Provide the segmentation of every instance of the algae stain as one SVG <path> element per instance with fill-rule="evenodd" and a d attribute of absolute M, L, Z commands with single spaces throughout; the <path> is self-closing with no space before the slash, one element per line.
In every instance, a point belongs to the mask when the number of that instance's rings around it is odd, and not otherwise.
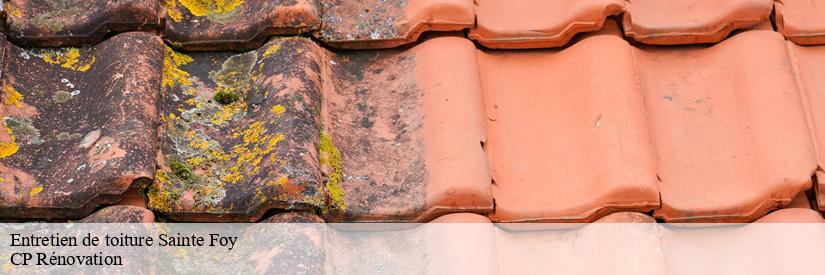
<path fill-rule="evenodd" d="M 164 55 L 162 75 L 162 87 L 173 87 L 177 85 L 186 86 L 190 86 L 191 82 L 189 79 L 189 73 L 181 69 L 180 66 L 187 64 L 193 61 L 193 60 L 190 56 L 174 51 L 171 47 L 164 45 Z"/>
<path fill-rule="evenodd" d="M 325 207 L 324 211 L 327 212 L 332 209 L 335 209 L 343 211 L 347 209 L 347 205 L 344 199 L 344 191 L 340 185 L 340 181 L 343 175 L 343 171 L 341 154 L 339 150 L 334 144 L 330 136 L 323 131 L 320 133 L 319 150 L 319 160 L 323 170 L 329 171 L 325 174 L 327 174 L 326 188 L 331 198 L 331 204 Z"/>

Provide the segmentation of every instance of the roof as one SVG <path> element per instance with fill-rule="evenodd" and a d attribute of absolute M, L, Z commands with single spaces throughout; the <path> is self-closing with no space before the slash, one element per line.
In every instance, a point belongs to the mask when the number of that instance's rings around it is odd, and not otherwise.
<path fill-rule="evenodd" d="M 242 222 L 303 220 L 334 222 L 427 222 L 454 215 L 501 223 L 532 222 L 595 222 L 620 216 L 656 222 L 747 222 L 773 220 L 776 213 L 806 212 L 789 217 L 812 221 L 825 207 L 823 176 L 825 116 L 816 106 L 825 93 L 825 37 L 818 6 L 807 1 L 769 0 L 706 1 L 600 0 L 575 1 L 409 0 L 240 0 L 232 1 L 132 0 L 128 1 L 10 0 L 2 5 L 2 114 L 5 131 L 0 131 L 0 218 L 11 220 L 49 219 L 53 220 Z"/>

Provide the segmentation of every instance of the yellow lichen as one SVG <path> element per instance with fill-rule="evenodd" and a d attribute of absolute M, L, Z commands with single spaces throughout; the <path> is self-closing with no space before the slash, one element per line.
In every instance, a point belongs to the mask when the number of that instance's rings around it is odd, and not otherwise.
<path fill-rule="evenodd" d="M 87 58 L 81 58 L 80 50 L 76 48 L 68 48 L 64 50 L 53 50 L 45 53 L 42 58 L 45 62 L 56 65 L 59 65 L 63 68 L 81 72 L 87 72 L 96 61 L 96 57 L 92 56 Z"/>
<path fill-rule="evenodd" d="M 281 134 L 268 134 L 263 122 L 257 121 L 251 124 L 243 131 L 233 133 L 233 138 L 239 138 L 243 141 L 233 146 L 231 151 L 237 158 L 234 165 L 228 169 L 228 173 L 221 178 L 221 180 L 232 183 L 236 183 L 245 177 L 253 175 L 260 170 L 260 165 L 264 158 L 264 156 L 274 152 L 277 147 L 277 144 L 285 139 L 285 135 Z M 270 154 L 270 160 L 273 160 L 274 156 Z"/>
<path fill-rule="evenodd" d="M 180 11 L 177 7 L 175 0 L 163 0 L 159 3 L 166 8 L 166 12 L 169 17 L 174 21 L 179 23 L 182 19 L 182 15 Z"/>
<path fill-rule="evenodd" d="M 22 94 L 18 92 L 15 88 L 8 84 L 4 84 L 3 89 L 3 103 L 6 105 L 14 105 L 19 108 L 21 107 L 21 102 L 24 98 Z"/>
<path fill-rule="evenodd" d="M 264 51 L 263 58 L 266 58 L 275 53 L 281 48 L 281 45 L 276 43 L 271 45 Z"/>
<path fill-rule="evenodd" d="M 181 69 L 180 66 L 187 64 L 194 60 L 189 56 L 175 51 L 169 46 L 164 46 L 165 50 L 164 55 L 162 77 L 162 87 L 173 87 L 177 85 L 186 86 L 190 86 L 189 73 Z"/>
<path fill-rule="evenodd" d="M 43 187 L 39 186 L 31 189 L 29 193 L 30 197 L 36 196 L 37 194 L 41 193 L 44 189 Z"/>
<path fill-rule="evenodd" d="M 340 181 L 343 175 L 343 171 L 341 153 L 332 141 L 331 137 L 325 133 L 321 131 L 319 143 L 319 159 L 321 167 L 327 167 L 330 171 L 327 176 L 326 188 L 332 201 L 328 208 L 331 207 L 341 210 L 346 210 L 347 206 L 344 200 L 344 192 L 340 185 Z"/>
<path fill-rule="evenodd" d="M 279 104 L 277 104 L 273 106 L 270 111 L 274 114 L 278 116 L 281 116 L 286 110 L 287 109 L 283 106 Z"/>
<path fill-rule="evenodd" d="M 147 195 L 148 199 L 148 206 L 153 209 L 163 212 L 171 212 L 171 207 L 174 199 L 172 193 L 165 189 L 161 189 L 169 184 L 169 180 L 168 176 L 165 171 L 157 170 L 155 176 L 156 183 L 150 189 Z"/>
<path fill-rule="evenodd" d="M 22 13 L 21 10 L 14 5 L 13 2 L 5 2 L 4 5 L 4 9 L 10 17 L 22 17 Z"/>
<path fill-rule="evenodd" d="M 10 137 L 10 141 L 8 142 L 0 142 L 0 159 L 8 157 L 14 154 L 19 151 L 19 146 L 16 142 L 16 139 L 12 131 L 9 127 L 5 126 L 4 122 L 4 127 L 5 127 L 7 132 Z M 4 116 L 3 121 L 5 121 L 5 117 Z"/>
<path fill-rule="evenodd" d="M 179 0 L 180 3 L 190 11 L 193 15 L 198 16 L 212 15 L 221 14 L 225 14 L 232 11 L 238 7 L 243 4 L 244 0 Z"/>

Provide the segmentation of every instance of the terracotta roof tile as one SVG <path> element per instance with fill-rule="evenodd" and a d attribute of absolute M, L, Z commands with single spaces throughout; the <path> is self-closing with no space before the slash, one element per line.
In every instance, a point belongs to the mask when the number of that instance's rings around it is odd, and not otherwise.
<path fill-rule="evenodd" d="M 625 34 L 642 43 L 662 45 L 679 44 L 710 43 L 721 41 L 733 30 L 750 28 L 769 18 L 772 11 L 772 0 L 734 0 L 724 1 L 702 0 L 683 0 L 669 1 L 647 0 L 633 0 L 628 2 L 623 19 Z"/>
<path fill-rule="evenodd" d="M 326 94 L 326 129 L 341 151 L 343 172 L 339 183 L 343 190 L 344 219 L 349 220 L 427 220 L 447 212 L 465 211 L 472 212 L 486 212 L 492 209 L 492 198 L 490 192 L 490 179 L 485 158 L 480 144 L 485 138 L 483 123 L 481 94 L 475 50 L 470 40 L 454 37 L 441 37 L 428 40 L 408 50 L 396 50 L 334 54 L 330 62 L 333 89 Z"/>
<path fill-rule="evenodd" d="M 662 198 L 662 208 L 655 211 L 655 215 L 669 221 L 719 221 L 746 222 L 758 218 L 771 209 L 786 204 L 801 191 L 810 188 L 810 176 L 816 167 L 815 157 L 807 130 L 794 77 L 782 36 L 769 31 L 750 31 L 734 36 L 715 46 L 707 48 L 644 48 L 636 52 L 636 60 L 652 138 L 659 160 L 660 191 Z"/>
<path fill-rule="evenodd" d="M 632 47 L 618 36 L 609 34 L 589 37 L 563 50 L 549 51 L 479 51 L 479 59 L 488 120 L 489 139 L 486 147 L 492 166 L 496 207 L 493 219 L 506 222 L 521 221 L 592 221 L 605 214 L 619 210 L 647 211 L 659 207 L 654 153 L 650 145 L 646 114 L 634 70 Z"/>
<path fill-rule="evenodd" d="M 825 17 L 821 16 L 825 13 L 825 6 L 816 1 L 794 0 L 774 0 L 775 10 L 775 20 L 778 31 L 785 35 L 786 38 L 798 44 L 804 45 L 825 44 Z"/>
<path fill-rule="evenodd" d="M 312 41 L 302 38 L 273 39 L 260 49 L 243 53 L 217 52 L 181 53 L 167 47 L 164 63 L 165 77 L 159 107 L 162 122 L 159 134 L 161 153 L 158 157 L 160 170 L 155 174 L 155 182 L 149 192 L 149 206 L 160 213 L 178 220 L 209 221 L 254 221 L 269 209 L 317 209 L 325 205 L 325 194 L 321 179 L 317 150 L 320 134 L 321 91 L 320 82 L 322 52 Z"/>
<path fill-rule="evenodd" d="M 825 46 L 799 46 L 789 42 L 787 44 L 792 59 L 804 105 L 808 118 L 809 129 L 817 151 L 816 158 L 818 166 L 815 175 L 816 181 L 814 186 L 818 208 L 825 211 L 825 173 L 822 169 L 825 165 L 825 130 L 825 111 L 818 107 L 820 102 L 825 101 L 825 70 L 822 69 L 822 62 L 825 62 Z"/>
<path fill-rule="evenodd" d="M 0 109 L 6 129 L 0 133 L 0 170 L 2 177 L 0 196 L 0 216 L 24 218 L 79 218 L 89 213 L 100 204 L 115 202 L 131 187 L 139 187 L 153 177 L 157 113 L 155 108 L 156 94 L 160 87 L 162 51 L 162 43 L 158 37 L 143 33 L 124 33 L 91 48 L 21 49 L 3 40 L 2 76 L 3 104 Z"/>
<path fill-rule="evenodd" d="M 148 31 L 157 29 L 160 24 L 159 13 L 160 9 L 157 0 L 122 0 L 118 1 L 100 0 L 7 0 L 4 4 L 4 9 L 6 16 L 6 32 L 8 39 L 20 45 L 41 47 L 48 46 L 75 46 L 95 44 L 101 42 L 105 36 L 130 31 Z"/>
<path fill-rule="evenodd" d="M 267 41 L 269 36 L 276 35 L 295 34 L 306 33 L 319 27 L 320 23 L 317 0 L 269 0 L 223 1 L 219 4 L 211 6 L 204 6 L 200 1 L 170 0 L 159 0 L 166 8 L 165 18 L 166 22 L 163 38 L 174 46 L 188 50 L 251 50 L 259 47 Z"/>
<path fill-rule="evenodd" d="M 79 222 L 88 223 L 152 223 L 154 220 L 154 215 L 150 210 L 140 207 L 119 205 L 121 206 L 112 206 L 101 209 L 90 215 L 79 220 Z"/>
<path fill-rule="evenodd" d="M 558 47 L 567 44 L 575 34 L 599 30 L 608 16 L 617 15 L 624 10 L 625 0 L 577 0 L 573 1 L 559 0 L 523 0 L 511 1 L 489 0 L 476 0 L 476 10 L 477 24 L 469 33 L 469 37 L 490 48 L 535 48 Z"/>
<path fill-rule="evenodd" d="M 410 43 L 416 41 L 421 33 L 427 31 L 456 31 L 472 27 L 475 19 L 472 0 L 323 0 L 319 0 L 322 8 L 322 25 L 320 31 L 313 34 L 320 40 L 331 46 L 341 48 L 388 48 Z"/>

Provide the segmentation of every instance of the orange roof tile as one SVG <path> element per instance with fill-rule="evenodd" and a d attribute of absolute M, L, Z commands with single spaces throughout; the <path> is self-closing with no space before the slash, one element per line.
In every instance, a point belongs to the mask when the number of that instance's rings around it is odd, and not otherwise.
<path fill-rule="evenodd" d="M 488 122 L 489 137 L 486 147 L 492 166 L 496 207 L 493 219 L 499 221 L 592 221 L 607 213 L 620 210 L 647 211 L 659 207 L 654 153 L 651 147 L 643 102 L 634 71 L 632 47 L 618 36 L 608 34 L 589 37 L 563 50 L 518 52 L 514 51 L 480 51 L 479 58 Z"/>
<path fill-rule="evenodd" d="M 803 45 L 825 44 L 825 16 L 821 16 L 825 13 L 825 6 L 817 1 L 799 0 L 774 0 L 775 10 L 775 21 L 777 29 L 788 39 L 798 44 Z"/>
<path fill-rule="evenodd" d="M 655 215 L 669 221 L 750 221 L 761 216 L 772 208 L 785 205 L 800 192 L 810 187 L 810 176 L 816 167 L 815 159 L 789 60 L 781 35 L 768 31 L 750 31 L 732 37 L 715 46 L 706 48 L 641 48 L 635 55 L 652 138 L 659 160 L 660 191 L 662 198 L 662 208 L 655 211 Z"/>
<path fill-rule="evenodd" d="M 769 17 L 772 10 L 772 0 L 732 0 L 724 1 L 702 0 L 674 0 L 670 1 L 648 0 L 633 0 L 628 2 L 623 18 L 624 31 L 627 36 L 646 44 L 666 45 L 677 44 L 711 43 L 721 41 L 733 30 L 744 29 L 755 26 Z"/>
<path fill-rule="evenodd" d="M 577 33 L 600 30 L 607 17 L 621 13 L 624 9 L 625 1 L 619 0 L 577 0 L 573 1 L 557 0 L 553 1 L 543 0 L 522 0 L 512 1 L 490 0 L 475 0 L 475 10 L 478 24 L 469 32 L 469 37 L 490 48 L 540 48 L 564 46 Z"/>

